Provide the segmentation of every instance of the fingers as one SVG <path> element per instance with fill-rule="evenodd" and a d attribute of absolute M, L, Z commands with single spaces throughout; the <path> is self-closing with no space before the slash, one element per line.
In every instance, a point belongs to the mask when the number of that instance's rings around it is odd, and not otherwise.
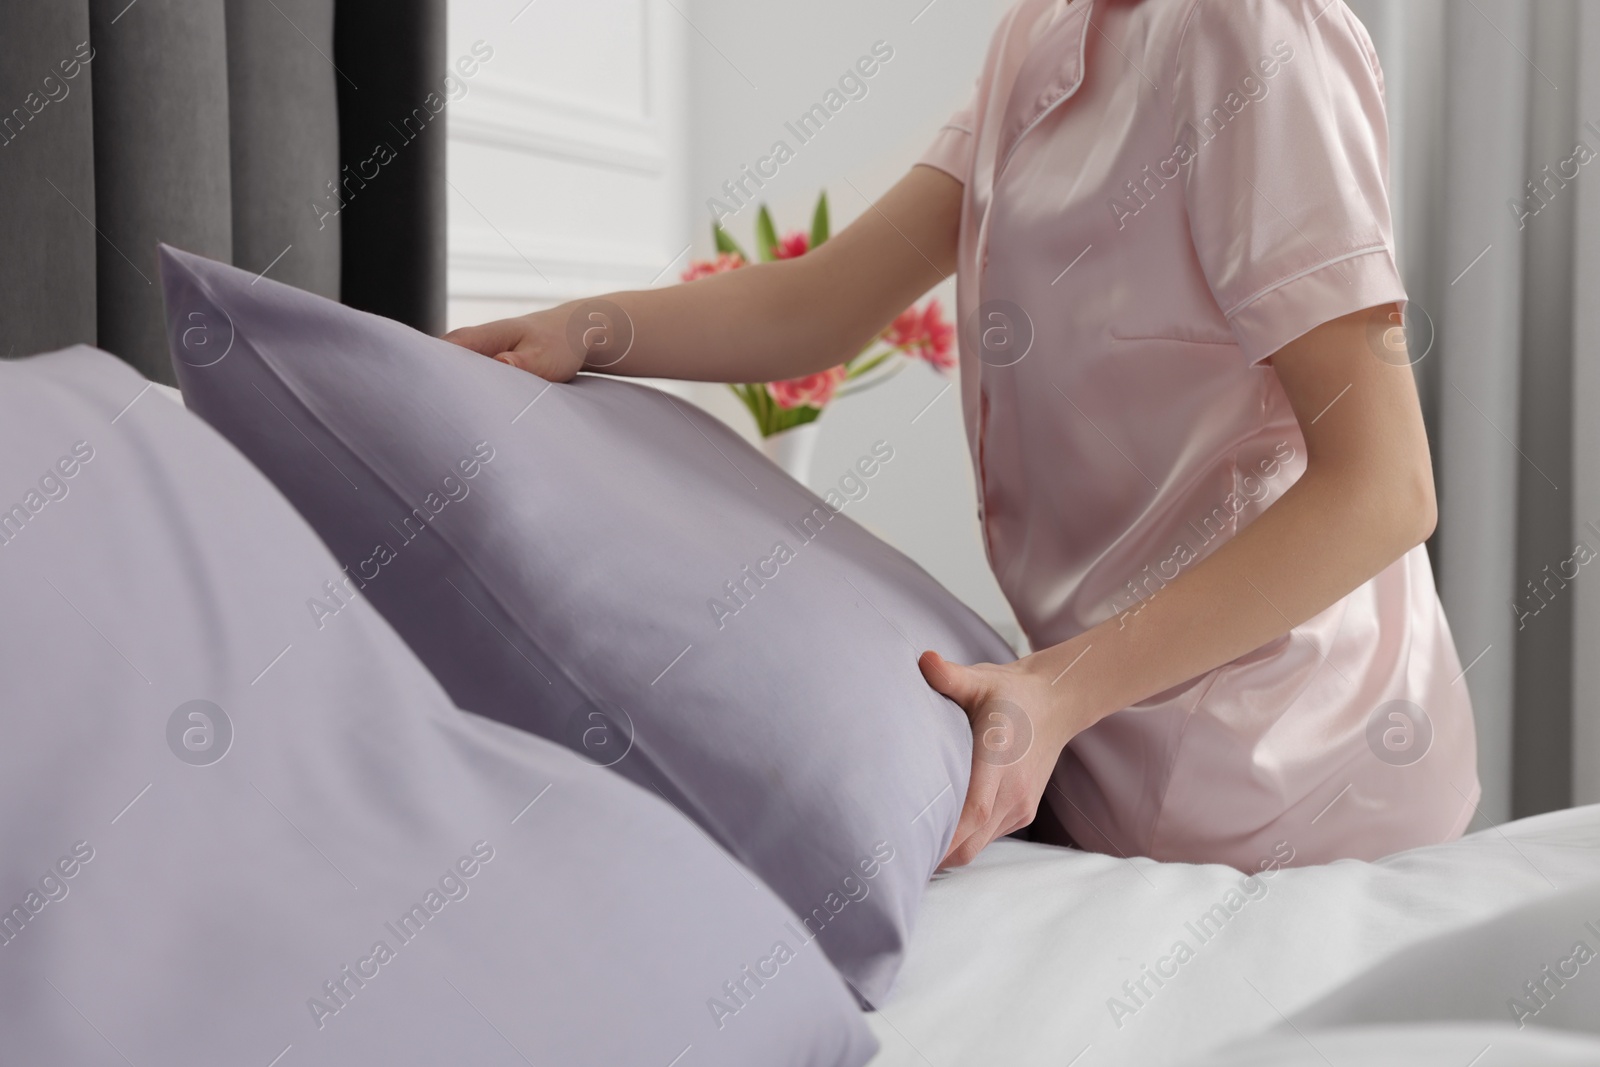
<path fill-rule="evenodd" d="M 952 840 L 952 846 L 939 866 L 943 869 L 965 866 L 971 862 L 990 844 L 1001 837 L 1008 835 L 1031 824 L 1034 820 L 1034 813 L 1018 812 L 1007 817 L 992 815 L 978 824 L 976 829 L 964 835 L 960 823 Z"/>
<path fill-rule="evenodd" d="M 944 868 L 963 866 L 971 862 L 995 836 L 1004 813 L 996 812 L 996 799 L 1001 777 L 995 767 L 975 761 L 965 801 L 948 852 L 939 867 Z"/>
<path fill-rule="evenodd" d="M 970 863 L 994 840 L 1004 834 L 1001 823 L 992 821 L 968 834 L 953 845 L 940 865 L 940 869 L 950 869 L 964 866 Z"/>
<path fill-rule="evenodd" d="M 1025 811 L 1018 814 L 1008 823 L 1002 826 L 989 843 L 1001 837 L 1007 836 L 1032 824 L 1037 816 L 1037 810 L 1032 811 Z"/>
<path fill-rule="evenodd" d="M 929 687 L 958 704 L 967 714 L 973 735 L 972 766 L 967 794 L 941 868 L 959 867 L 971 862 L 993 840 L 1028 824 L 1033 818 L 1048 770 L 1037 758 L 1029 760 L 1035 741 L 1033 723 L 1027 712 L 1009 696 L 1025 697 L 1025 685 L 1005 669 L 988 663 L 969 666 L 950 662 L 931 650 L 920 655 L 918 665 Z"/>
<path fill-rule="evenodd" d="M 997 767 L 979 757 L 979 750 L 975 745 L 972 769 L 967 793 L 951 844 L 941 867 L 961 866 L 969 863 L 993 838 L 1002 814 L 996 812 L 996 798 L 1001 778 Z M 937 692 L 956 702 L 972 717 L 983 700 L 983 686 L 979 673 L 972 668 L 951 662 L 930 650 L 919 656 L 918 665 L 927 683 Z"/>
<path fill-rule="evenodd" d="M 973 769 L 965 802 L 947 854 L 938 866 L 943 869 L 965 866 L 971 862 L 992 842 L 1034 822 L 1041 798 L 1029 796 L 1019 784 L 1012 767 L 992 765 L 975 752 Z"/>
<path fill-rule="evenodd" d="M 486 324 L 458 329 L 446 334 L 443 339 L 517 369 L 557 382 L 570 380 L 581 367 L 582 361 L 562 351 L 551 351 L 549 343 L 541 342 L 540 332 L 524 317 L 500 320 Z"/>
<path fill-rule="evenodd" d="M 484 324 L 456 329 L 444 335 L 443 339 L 483 355 L 493 357 L 514 348 L 522 338 L 523 331 L 517 319 L 504 319 Z"/>
<path fill-rule="evenodd" d="M 516 369 L 536 374 L 542 377 L 549 377 L 543 370 L 542 365 L 537 353 L 526 347 L 519 347 L 497 353 L 492 358 Z"/>
<path fill-rule="evenodd" d="M 918 665 L 926 681 L 937 692 L 953 700 L 970 713 L 976 706 L 982 695 L 982 688 L 978 674 L 970 668 L 946 660 L 934 651 L 925 651 L 918 660 Z"/>

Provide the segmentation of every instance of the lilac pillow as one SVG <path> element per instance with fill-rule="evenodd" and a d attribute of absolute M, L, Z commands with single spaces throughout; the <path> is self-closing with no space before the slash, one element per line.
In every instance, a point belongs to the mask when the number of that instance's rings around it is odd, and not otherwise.
<path fill-rule="evenodd" d="M 1011 658 L 998 636 L 917 566 L 782 473 L 715 418 L 656 389 L 593 375 L 557 386 L 405 327 L 201 258 L 165 248 L 162 263 L 172 350 L 188 405 L 227 436 L 273 480 L 327 542 L 345 569 L 304 608 L 327 631 L 339 627 L 345 604 L 364 597 L 383 612 L 461 707 L 563 742 L 668 799 L 777 890 L 864 999 L 875 1003 L 890 987 L 927 880 L 948 847 L 970 774 L 971 731 L 960 708 L 927 688 L 915 660 L 924 647 L 967 661 Z"/>
<path fill-rule="evenodd" d="M 303 606 L 340 567 L 279 494 L 225 441 L 110 355 L 80 348 L 0 366 L 0 669 L 5 743 L 0 744 L 0 1064 L 581 1064 L 862 1065 L 875 1047 L 848 992 L 789 910 L 659 799 L 534 736 L 458 711 L 380 616 L 357 597 L 321 628 Z"/>

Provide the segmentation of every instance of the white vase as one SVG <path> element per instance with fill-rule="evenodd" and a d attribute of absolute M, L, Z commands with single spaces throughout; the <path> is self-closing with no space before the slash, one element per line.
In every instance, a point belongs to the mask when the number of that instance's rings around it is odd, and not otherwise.
<path fill-rule="evenodd" d="M 819 422 L 815 420 L 762 439 L 761 446 L 764 454 L 793 478 L 803 484 L 807 483 L 819 432 Z"/>

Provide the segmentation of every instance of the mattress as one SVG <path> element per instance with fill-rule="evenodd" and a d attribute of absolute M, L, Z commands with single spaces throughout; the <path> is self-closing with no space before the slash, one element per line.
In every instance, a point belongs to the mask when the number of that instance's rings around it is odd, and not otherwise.
<path fill-rule="evenodd" d="M 939 1067 L 976 1064 L 1065 1067 L 1152 1066 L 1207 1063 L 1323 1063 L 1334 1046 L 1352 1054 L 1332 1062 L 1387 1062 L 1380 1055 L 1425 1063 L 1418 1049 L 1436 1049 L 1447 1063 L 1457 1048 L 1472 1048 L 1458 1063 L 1487 1067 L 1516 1046 L 1519 1063 L 1600 1062 L 1600 1038 L 1517 1026 L 1497 995 L 1483 998 L 1496 1006 L 1481 1022 L 1344 1030 L 1326 1038 L 1299 1033 L 1291 1018 L 1343 988 L 1373 980 L 1396 952 L 1456 938 L 1469 953 L 1474 928 L 1535 904 L 1588 896 L 1597 934 L 1566 921 L 1550 935 L 1563 946 L 1581 937 L 1600 950 L 1600 805 L 1531 818 L 1375 862 L 1346 861 L 1306 868 L 1272 866 L 1250 879 L 1230 868 L 1117 858 L 1002 838 L 970 867 L 935 876 L 900 979 L 870 1022 L 883 1047 L 871 1067 Z M 1494 961 L 1467 957 L 1461 967 L 1488 990 L 1524 998 L 1525 963 L 1496 975 Z M 1600 999 L 1600 963 L 1594 963 L 1561 996 Z"/>

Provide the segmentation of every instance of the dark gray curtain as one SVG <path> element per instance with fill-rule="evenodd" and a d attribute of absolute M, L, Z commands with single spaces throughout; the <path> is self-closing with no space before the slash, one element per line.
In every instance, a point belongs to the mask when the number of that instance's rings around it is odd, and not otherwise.
<path fill-rule="evenodd" d="M 415 313 L 443 302 L 443 245 L 433 237 L 401 249 L 393 238 L 374 242 L 371 226 L 346 234 L 341 206 L 341 87 L 360 99 L 361 113 L 408 114 L 417 82 L 375 79 L 361 92 L 347 67 L 375 61 L 360 33 L 344 32 L 351 57 L 336 47 L 335 19 L 371 19 L 374 41 L 403 42 L 409 70 L 444 69 L 443 2 L 365 6 L 347 15 L 327 0 L 0 0 L 0 276 L 0 354 L 19 356 L 84 341 L 120 355 L 152 379 L 172 383 L 154 250 L 160 240 L 332 297 L 341 296 L 341 272 L 374 268 L 408 295 L 401 318 L 427 329 L 439 319 Z M 442 233 L 442 116 L 426 134 L 439 153 L 439 189 L 406 178 L 410 170 L 432 164 L 420 150 L 378 178 L 363 206 L 393 231 Z M 396 308 L 366 304 L 391 315 Z"/>
<path fill-rule="evenodd" d="M 0 352 L 14 357 L 96 338 L 96 240 L 91 68 L 80 61 L 90 45 L 88 3 L 6 4 L 0 5 L 6 27 L 0 34 L 0 225 Z"/>

